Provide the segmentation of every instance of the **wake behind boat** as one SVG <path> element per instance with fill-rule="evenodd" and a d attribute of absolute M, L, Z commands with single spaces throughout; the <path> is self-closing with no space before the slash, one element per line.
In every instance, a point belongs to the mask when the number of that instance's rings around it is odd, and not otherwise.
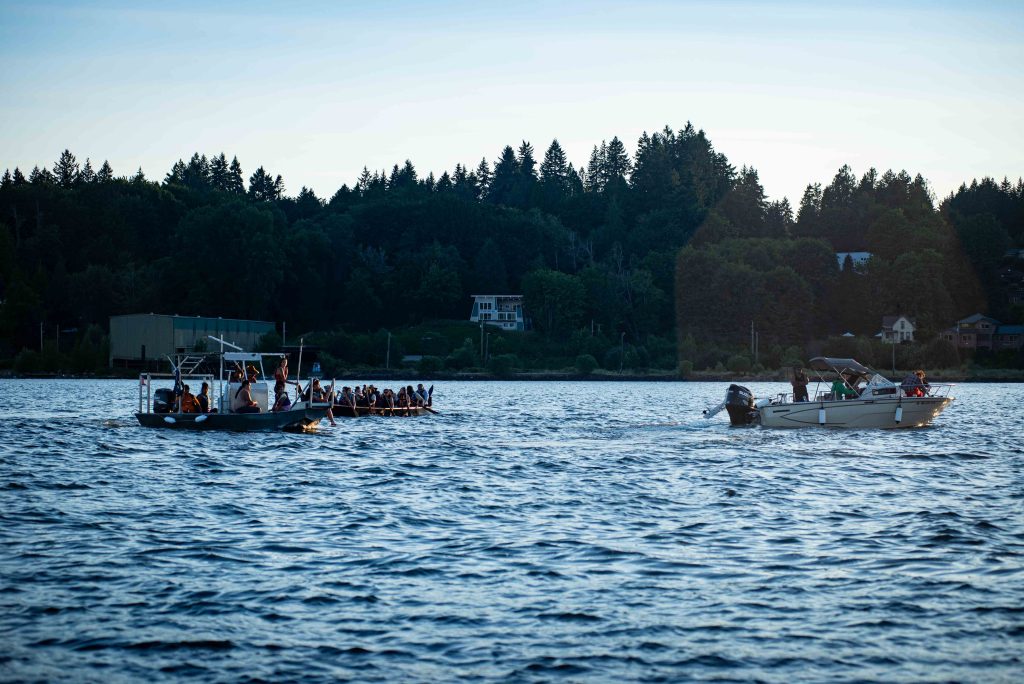
<path fill-rule="evenodd" d="M 774 397 L 757 400 L 749 389 L 735 384 L 729 386 L 724 402 L 704 413 L 709 419 L 724 408 L 729 413 L 731 425 L 737 426 L 758 424 L 772 428 L 799 427 L 886 428 L 917 427 L 928 425 L 955 400 L 949 393 L 953 385 L 905 381 L 898 386 L 880 373 L 849 358 L 816 357 L 810 361 L 810 368 L 818 373 L 818 383 L 812 397 L 797 402 L 792 394 L 781 393 Z"/>

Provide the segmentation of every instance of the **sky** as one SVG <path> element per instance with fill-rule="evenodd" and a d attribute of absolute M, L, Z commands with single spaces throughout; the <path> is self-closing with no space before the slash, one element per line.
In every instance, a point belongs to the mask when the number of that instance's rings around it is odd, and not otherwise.
<path fill-rule="evenodd" d="M 199 153 L 237 156 L 247 177 L 258 166 L 283 176 L 289 196 L 305 185 L 327 199 L 343 184 L 353 185 L 363 167 L 387 170 L 409 158 L 422 176 L 497 158 L 503 146 L 532 142 L 539 158 L 556 137 L 576 167 L 586 163 L 593 146 L 618 135 L 632 154 L 641 133 L 693 123 L 735 167 L 754 166 L 770 199 L 788 197 L 795 206 L 808 182 L 827 184 L 844 163 L 860 175 L 871 167 L 921 173 L 940 199 L 973 178 L 1024 176 L 1024 2 L 656 2 L 295 2 L 0 2 L 0 168 L 51 166 L 65 147 L 97 168 L 107 158 L 119 176 L 141 167 L 149 178 L 161 180 L 175 161 Z"/>

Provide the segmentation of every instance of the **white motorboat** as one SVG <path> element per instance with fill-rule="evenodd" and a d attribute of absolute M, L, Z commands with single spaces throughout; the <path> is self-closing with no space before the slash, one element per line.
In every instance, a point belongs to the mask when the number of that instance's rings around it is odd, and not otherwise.
<path fill-rule="evenodd" d="M 810 361 L 810 368 L 818 373 L 817 387 L 806 401 L 794 401 L 792 394 L 784 393 L 758 401 L 748 389 L 739 385 L 730 385 L 725 401 L 704 413 L 709 418 L 725 407 L 734 426 L 756 424 L 774 428 L 797 427 L 882 428 L 920 427 L 930 424 L 954 399 L 950 394 L 952 384 L 898 385 L 878 372 L 849 358 L 816 357 Z M 836 381 L 841 383 L 844 392 L 832 391 Z"/>

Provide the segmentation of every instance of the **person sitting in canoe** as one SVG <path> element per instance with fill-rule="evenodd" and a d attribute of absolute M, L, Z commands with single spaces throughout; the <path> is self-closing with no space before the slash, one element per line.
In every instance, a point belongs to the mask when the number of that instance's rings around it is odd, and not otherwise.
<path fill-rule="evenodd" d="M 258 405 L 252 398 L 250 390 L 250 381 L 246 379 L 242 381 L 241 385 L 232 399 L 232 411 L 235 413 L 259 413 L 260 409 Z"/>
<path fill-rule="evenodd" d="M 322 388 L 319 379 L 314 378 L 311 384 L 303 395 L 305 400 L 317 403 L 331 403 L 332 399 L 331 395 Z M 330 426 L 336 426 L 332 409 L 328 408 L 326 415 L 330 422 Z"/>

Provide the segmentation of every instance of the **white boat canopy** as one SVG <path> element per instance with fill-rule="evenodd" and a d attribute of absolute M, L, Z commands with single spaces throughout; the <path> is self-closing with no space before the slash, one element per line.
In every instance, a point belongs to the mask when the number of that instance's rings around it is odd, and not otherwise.
<path fill-rule="evenodd" d="M 844 374 L 850 373 L 863 376 L 876 374 L 877 372 L 863 365 L 851 358 L 815 357 L 809 363 L 811 369 L 818 371 L 826 371 L 831 370 L 837 373 Z"/>

